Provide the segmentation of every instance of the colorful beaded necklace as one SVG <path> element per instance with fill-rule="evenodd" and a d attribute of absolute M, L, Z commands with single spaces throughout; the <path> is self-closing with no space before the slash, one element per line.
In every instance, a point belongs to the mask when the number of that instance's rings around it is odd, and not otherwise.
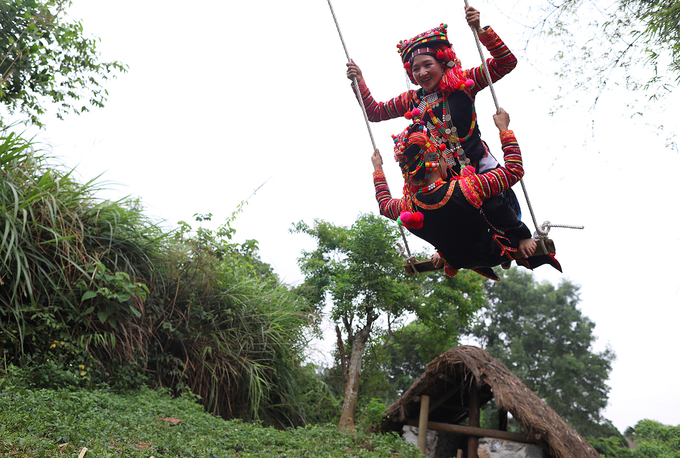
<path fill-rule="evenodd" d="M 431 104 L 426 102 L 425 109 L 436 129 L 430 130 L 434 135 L 441 142 L 439 146 L 446 161 L 451 166 L 449 158 L 454 151 L 459 164 L 462 168 L 470 164 L 470 160 L 466 157 L 463 149 L 460 143 L 461 139 L 457 135 L 457 130 L 455 126 L 449 124 L 451 117 L 446 115 L 446 101 L 443 99 L 442 116 L 445 119 L 443 124 L 434 113 Z"/>
<path fill-rule="evenodd" d="M 469 130 L 467 134 L 463 137 L 459 138 L 460 143 L 463 143 L 470 138 L 473 133 L 476 126 L 476 108 L 473 103 L 472 110 L 472 116 L 471 125 Z M 443 110 L 442 117 L 445 122 L 451 121 L 451 115 L 446 116 L 446 97 L 442 95 L 441 97 L 437 91 L 437 98 L 434 102 L 430 102 L 431 104 L 435 104 L 441 101 Z M 423 108 L 427 109 L 428 102 L 425 99 L 428 95 L 424 89 L 421 89 L 420 99 L 415 100 L 417 105 L 418 103 L 420 109 L 423 110 Z M 432 118 L 432 111 L 431 109 L 428 112 Z M 425 107 L 422 107 L 424 101 Z"/>

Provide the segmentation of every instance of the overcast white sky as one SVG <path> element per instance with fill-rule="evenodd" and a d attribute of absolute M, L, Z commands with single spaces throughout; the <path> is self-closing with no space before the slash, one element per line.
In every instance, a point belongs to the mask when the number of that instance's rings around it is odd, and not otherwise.
<path fill-rule="evenodd" d="M 262 183 L 266 182 L 235 222 L 239 239 L 258 239 L 262 256 L 288 284 L 298 284 L 302 278 L 295 261 L 303 248 L 312 248 L 312 240 L 287 232 L 294 221 L 320 219 L 349 226 L 360 212 L 377 212 L 371 177 L 371 145 L 360 110 L 345 78 L 345 57 L 326 0 L 226 2 L 210 0 L 180 1 L 75 0 L 70 15 L 83 19 L 86 32 L 100 37 L 102 58 L 127 63 L 131 71 L 106 85 L 111 95 L 105 108 L 61 121 L 47 119 L 48 125 L 40 137 L 52 145 L 53 153 L 87 180 L 103 173 L 102 179 L 116 184 L 105 196 L 139 196 L 152 216 L 172 226 L 179 220 L 191 221 L 193 213 L 212 213 L 219 224 Z M 606 92 L 593 113 L 587 100 L 548 117 L 555 83 L 550 72 L 542 70 L 554 53 L 525 55 L 519 26 L 521 10 L 515 7 L 510 18 L 500 14 L 491 1 L 472 2 L 482 13 L 482 24 L 491 24 L 521 60 L 517 69 L 495 86 L 500 103 L 509 113 L 525 159 L 525 182 L 539 221 L 585 225 L 585 231 L 552 229 L 564 275 L 541 267 L 535 277 L 555 283 L 566 278 L 581 286 L 581 311 L 596 323 L 597 349 L 610 345 L 617 354 L 610 380 L 610 403 L 605 414 L 621 431 L 647 417 L 671 425 L 680 424 L 680 402 L 677 334 L 680 321 L 680 288 L 675 263 L 679 254 L 676 191 L 680 154 L 664 147 L 662 137 L 655 137 L 646 122 L 658 122 L 651 112 L 633 122 L 623 115 L 626 92 Z M 449 35 L 465 68 L 478 65 L 479 58 L 472 34 L 463 19 L 463 1 L 343 0 L 333 4 L 352 58 L 359 63 L 376 98 L 383 101 L 407 89 L 395 44 L 444 21 L 450 25 Z M 403 129 L 403 119 L 372 125 L 374 137 L 386 160 L 387 176 L 396 195 L 401 188 L 401 178 L 392 158 L 391 134 Z M 493 103 L 488 89 L 478 96 L 477 107 L 482 134 L 495 152 L 501 151 L 492 119 Z M 665 116 L 667 128 L 678 131 L 678 102 Z"/>

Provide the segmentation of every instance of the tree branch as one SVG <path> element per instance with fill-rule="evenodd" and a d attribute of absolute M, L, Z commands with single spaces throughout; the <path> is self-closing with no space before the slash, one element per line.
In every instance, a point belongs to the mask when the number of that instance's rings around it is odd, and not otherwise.
<path fill-rule="evenodd" d="M 391 326 L 392 322 L 390 313 L 388 313 L 387 316 L 387 323 L 388 325 L 387 336 L 382 346 L 382 350 L 386 348 L 393 335 L 393 330 L 392 332 Z"/>
<path fill-rule="evenodd" d="M 337 336 L 337 340 L 338 350 L 340 358 L 340 362 L 344 384 L 346 386 L 348 382 L 348 370 L 346 357 L 344 349 L 344 344 L 339 326 L 336 324 L 335 328 Z"/>

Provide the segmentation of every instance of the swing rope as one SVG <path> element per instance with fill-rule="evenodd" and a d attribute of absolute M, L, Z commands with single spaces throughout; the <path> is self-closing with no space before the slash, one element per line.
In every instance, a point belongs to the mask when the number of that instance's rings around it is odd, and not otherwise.
<path fill-rule="evenodd" d="M 545 241 L 548 237 L 548 233 L 551 227 L 557 227 L 577 229 L 584 229 L 584 226 L 564 225 L 552 224 L 548 221 L 544 222 L 541 226 L 538 225 L 534 210 L 529 197 L 528 192 L 523 179 L 519 179 L 530 213 L 540 243 L 545 252 L 548 252 Z M 500 106 L 495 91 L 486 60 L 483 52 L 481 43 L 479 39 L 478 32 L 471 25 L 471 29 L 473 33 L 482 64 L 483 69 L 496 109 L 496 114 L 500 114 Z M 466 8 L 469 7 L 468 0 L 464 0 Z"/>
<path fill-rule="evenodd" d="M 361 95 L 357 79 L 356 76 L 353 80 L 353 87 L 361 108 L 364 119 L 371 141 L 374 152 L 377 148 L 365 107 Z M 352 62 L 348 52 L 340 27 L 332 5 L 331 0 L 327 0 L 332 15 L 348 62 Z M 415 265 L 415 257 L 411 255 L 411 254 L 402 225 L 398 225 L 404 242 L 407 255 L 406 260 L 411 266 L 414 272 L 418 272 Z"/>
<path fill-rule="evenodd" d="M 352 79 L 353 81 L 353 87 L 356 94 L 357 98 L 361 103 L 358 104 L 362 107 L 362 112 L 364 119 L 371 141 L 374 151 L 377 149 L 370 125 L 365 107 L 364 106 L 356 77 Z M 343 47 L 348 63 L 351 61 L 341 30 L 332 5 L 331 0 L 327 0 Z"/>

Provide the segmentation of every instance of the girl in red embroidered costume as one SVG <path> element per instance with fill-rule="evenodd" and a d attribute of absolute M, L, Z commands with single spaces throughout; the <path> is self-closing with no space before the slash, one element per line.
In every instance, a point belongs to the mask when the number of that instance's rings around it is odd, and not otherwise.
<path fill-rule="evenodd" d="M 417 90 L 409 90 L 386 102 L 375 102 L 360 69 L 353 61 L 347 64 L 347 77 L 351 80 L 357 79 L 363 103 L 370 121 L 377 122 L 400 117 L 422 121 L 442 151 L 451 174 L 459 174 L 461 166 L 472 165 L 480 174 L 498 166 L 498 162 L 490 155 L 486 146 L 482 141 L 474 104 L 476 94 L 489 85 L 482 66 L 463 70 L 448 39 L 446 24 L 422 33 L 410 39 L 401 41 L 397 46 L 405 69 L 411 81 L 422 87 Z M 486 61 L 492 82 L 496 82 L 515 68 L 517 60 L 491 27 L 481 28 L 479 11 L 471 7 L 466 7 L 466 21 L 477 31 L 480 41 L 493 56 Z M 460 156 L 462 147 L 465 156 Z"/>
<path fill-rule="evenodd" d="M 395 157 L 401 166 L 405 182 L 403 198 L 393 200 L 383 172 L 381 154 L 376 150 L 372 157 L 375 172 L 373 176 L 376 194 L 381 214 L 393 220 L 400 220 L 411 232 L 435 246 L 439 253 L 432 258 L 436 268 L 445 262 L 445 272 L 452 277 L 461 268 L 467 268 L 493 279 L 499 279 L 491 268 L 513 259 L 519 264 L 531 269 L 546 263 L 561 271 L 561 267 L 553 255 L 531 256 L 536 248 L 536 242 L 526 235 L 530 232 L 525 226 L 507 230 L 500 229 L 502 222 L 495 221 L 486 214 L 485 206 L 489 199 L 507 190 L 522 178 L 524 172 L 520 150 L 513 132 L 508 130 L 509 115 L 502 109 L 500 114 L 494 115 L 494 121 L 499 130 L 504 153 L 505 166 L 480 174 L 473 173 L 446 181 L 444 174 L 445 170 L 440 161 L 441 151 L 422 125 L 412 125 L 396 138 Z"/>

